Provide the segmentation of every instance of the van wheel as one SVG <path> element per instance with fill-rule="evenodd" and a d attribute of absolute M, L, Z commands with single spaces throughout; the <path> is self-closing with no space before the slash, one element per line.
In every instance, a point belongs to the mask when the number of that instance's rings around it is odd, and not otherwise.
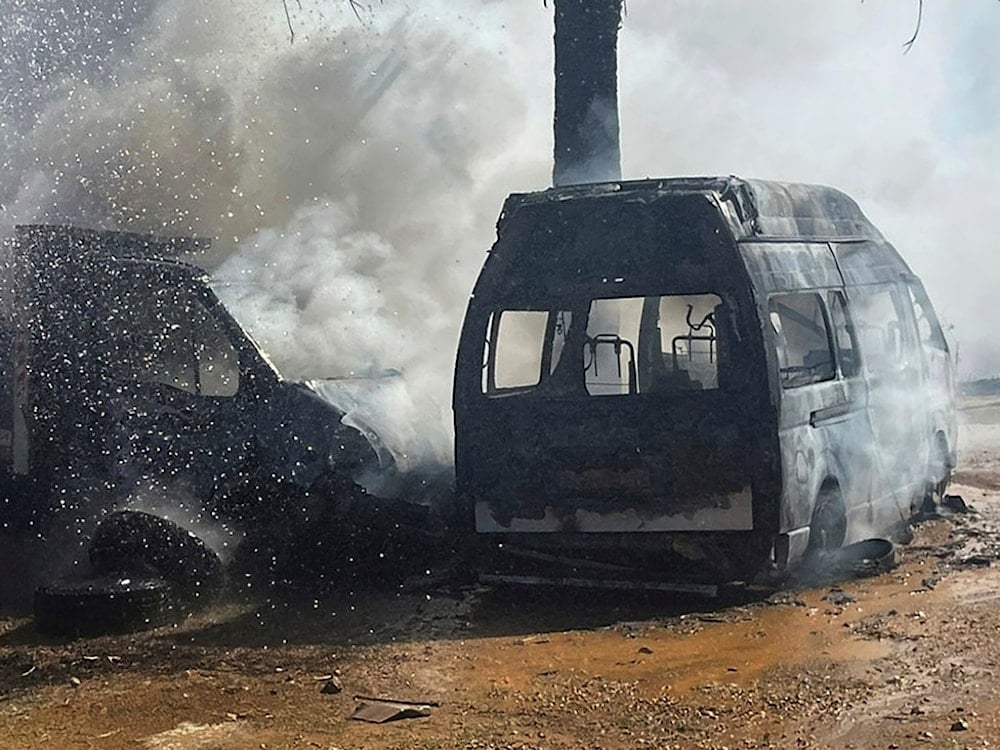
<path fill-rule="evenodd" d="M 943 497 L 951 480 L 952 470 L 948 460 L 948 448 L 944 437 L 939 433 L 935 436 L 929 470 L 929 479 L 932 489 L 939 497 Z"/>
<path fill-rule="evenodd" d="M 846 534 L 846 516 L 843 504 L 835 487 L 830 486 L 822 489 L 817 500 L 811 523 L 809 541 L 807 549 L 807 557 L 839 548 L 843 545 Z"/>

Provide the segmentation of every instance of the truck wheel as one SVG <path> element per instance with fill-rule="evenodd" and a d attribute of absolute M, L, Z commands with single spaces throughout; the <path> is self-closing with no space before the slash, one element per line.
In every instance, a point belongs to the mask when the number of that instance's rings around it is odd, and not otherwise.
<path fill-rule="evenodd" d="M 223 581 L 223 568 L 218 555 L 207 547 L 199 537 L 168 520 L 145 512 L 127 510 L 111 514 L 96 529 L 88 551 L 90 561 L 95 570 L 101 573 L 124 573 L 140 571 L 151 571 L 171 584 L 179 596 L 186 601 L 207 603 L 221 588 Z"/>
<path fill-rule="evenodd" d="M 108 577 L 81 581 L 61 581 L 37 588 L 34 598 L 35 628 L 42 634 L 64 637 L 84 637 L 115 633 L 133 632 L 153 628 L 175 621 L 177 614 L 173 606 L 170 586 L 164 580 L 153 578 L 135 579 L 119 576 Z"/>

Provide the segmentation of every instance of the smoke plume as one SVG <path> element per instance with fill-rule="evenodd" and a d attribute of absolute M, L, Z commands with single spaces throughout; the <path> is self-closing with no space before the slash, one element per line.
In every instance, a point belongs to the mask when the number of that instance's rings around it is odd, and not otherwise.
<path fill-rule="evenodd" d="M 452 363 L 462 312 L 506 192 L 546 187 L 550 175 L 552 90 L 551 11 L 536 2 L 383 2 L 357 19 L 345 2 L 304 0 L 301 10 L 290 3 L 295 40 L 291 42 L 280 1 L 250 0 L 208 4 L 185 0 L 117 0 L 92 10 L 60 0 L 40 4 L 9 0 L 3 5 L 0 117 L 0 232 L 24 221 L 70 221 L 92 226 L 212 237 L 214 249 L 198 260 L 219 272 L 221 291 L 290 377 L 316 377 L 402 369 L 420 399 L 428 395 L 435 427 L 447 421 Z M 834 184 L 855 196 L 922 277 L 960 344 L 965 375 L 991 375 L 1000 370 L 1000 351 L 984 314 L 994 295 L 992 241 L 984 218 L 1000 211 L 1000 192 L 992 187 L 1000 158 L 993 116 L 1000 94 L 995 71 L 1000 14 L 991 4 L 927 7 L 918 43 L 904 56 L 900 47 L 912 30 L 915 7 L 847 3 L 630 1 L 620 41 L 622 147 L 625 177 L 717 173 Z"/>

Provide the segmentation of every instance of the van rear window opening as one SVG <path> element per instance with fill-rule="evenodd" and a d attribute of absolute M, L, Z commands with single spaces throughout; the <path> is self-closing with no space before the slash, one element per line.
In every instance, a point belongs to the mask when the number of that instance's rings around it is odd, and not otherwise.
<path fill-rule="evenodd" d="M 569 309 L 503 309 L 492 311 L 486 324 L 482 382 L 482 393 L 499 398 L 520 393 L 537 393 L 552 397 L 609 396 L 713 390 L 719 387 L 720 359 L 727 359 L 733 316 L 731 307 L 717 294 L 696 294 L 634 297 L 596 298 Z"/>

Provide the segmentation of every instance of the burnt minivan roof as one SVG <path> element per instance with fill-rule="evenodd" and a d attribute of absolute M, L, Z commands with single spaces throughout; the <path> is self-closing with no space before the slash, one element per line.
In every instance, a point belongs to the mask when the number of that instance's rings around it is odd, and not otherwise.
<path fill-rule="evenodd" d="M 867 219 L 853 199 L 841 191 L 826 186 L 750 179 L 729 176 L 661 178 L 564 186 L 530 193 L 516 193 L 509 196 L 500 218 L 500 226 L 524 205 L 578 200 L 619 198 L 625 201 L 650 202 L 669 195 L 705 195 L 717 203 L 737 240 L 801 239 L 850 241 L 883 239 L 877 228 Z"/>

